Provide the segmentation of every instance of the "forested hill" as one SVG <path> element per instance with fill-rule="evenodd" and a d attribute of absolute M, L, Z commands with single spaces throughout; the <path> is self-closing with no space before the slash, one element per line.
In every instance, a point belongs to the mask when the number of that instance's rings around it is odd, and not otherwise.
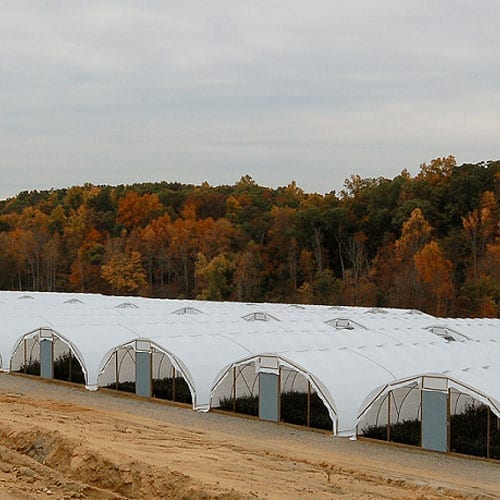
<path fill-rule="evenodd" d="M 257 185 L 248 175 L 232 186 L 191 185 L 163 182 L 111 187 L 87 185 L 55 190 L 24 192 L 0 203 L 0 285 L 1 289 L 90 292 L 244 301 L 271 301 L 417 308 L 437 315 L 498 316 L 500 309 L 500 239 L 499 230 L 500 160 L 458 166 L 452 156 L 423 164 L 414 178 L 405 171 L 393 179 L 350 177 L 341 193 L 307 194 L 294 183 L 274 189 Z"/>

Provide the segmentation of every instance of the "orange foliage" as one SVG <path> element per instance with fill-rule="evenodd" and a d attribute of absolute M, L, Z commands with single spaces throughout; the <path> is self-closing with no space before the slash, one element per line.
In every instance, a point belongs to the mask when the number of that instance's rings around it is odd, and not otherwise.
<path fill-rule="evenodd" d="M 136 226 L 140 226 L 142 227 L 146 225 L 157 216 L 161 214 L 165 210 L 159 199 L 157 194 L 148 194 L 140 195 L 133 191 L 129 191 L 120 202 L 118 208 L 117 222 L 123 225 L 129 229 Z"/>
<path fill-rule="evenodd" d="M 429 286 L 430 292 L 436 299 L 435 313 L 440 316 L 443 312 L 443 304 L 446 300 L 450 301 L 453 297 L 454 290 L 452 280 L 452 273 L 453 265 L 451 261 L 446 258 L 443 251 L 437 242 L 432 241 L 426 245 L 414 256 L 415 265 L 421 280 Z"/>

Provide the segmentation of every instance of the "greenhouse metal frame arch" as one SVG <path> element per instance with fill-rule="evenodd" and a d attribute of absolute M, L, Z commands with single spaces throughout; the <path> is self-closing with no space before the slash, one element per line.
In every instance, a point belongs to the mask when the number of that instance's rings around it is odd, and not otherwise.
<path fill-rule="evenodd" d="M 281 368 L 286 368 L 299 374 L 309 383 L 311 388 L 316 392 L 327 410 L 333 425 L 332 430 L 335 436 L 337 432 L 338 416 L 334 400 L 330 393 L 324 384 L 315 377 L 313 373 L 284 356 L 271 353 L 263 353 L 246 357 L 232 363 L 223 368 L 216 378 L 212 387 L 210 398 L 210 407 L 212 407 L 216 392 L 223 382 L 226 377 L 231 376 L 234 378 L 234 369 L 244 366 L 254 365 L 257 380 L 261 374 L 279 378 L 281 374 Z M 266 395 L 263 400 L 261 396 L 262 384 L 259 388 L 259 416 L 265 420 L 278 421 L 280 416 L 275 413 L 274 402 L 269 400 L 276 399 L 279 395 L 279 379 L 278 385 L 269 378 L 267 382 Z M 273 407 L 269 410 L 262 406 Z M 232 384 L 234 389 L 234 379 Z"/>

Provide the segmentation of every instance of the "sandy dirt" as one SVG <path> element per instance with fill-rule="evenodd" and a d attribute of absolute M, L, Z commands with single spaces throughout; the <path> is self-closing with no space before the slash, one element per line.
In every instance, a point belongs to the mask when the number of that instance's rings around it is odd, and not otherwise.
<path fill-rule="evenodd" d="M 0 499 L 90 498 L 101 499 L 129 498 L 220 499 L 260 498 L 278 499 L 303 498 L 353 498 L 439 499 L 448 498 L 487 499 L 500 498 L 500 464 L 363 441 L 355 442 L 300 428 L 219 414 L 198 414 L 187 408 L 116 395 L 109 391 L 88 392 L 65 384 L 39 381 L 33 378 L 0 374 Z"/>

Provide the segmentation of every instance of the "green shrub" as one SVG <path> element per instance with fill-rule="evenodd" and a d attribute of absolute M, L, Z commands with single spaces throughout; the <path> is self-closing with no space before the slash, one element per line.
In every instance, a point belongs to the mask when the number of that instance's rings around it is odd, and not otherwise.
<path fill-rule="evenodd" d="M 484 405 L 477 405 L 471 404 L 466 407 L 463 413 L 451 415 L 450 422 L 450 451 L 482 457 L 487 457 L 487 421 L 489 408 Z M 420 420 L 409 420 L 391 425 L 390 434 L 391 441 L 414 445 L 420 445 L 421 425 Z M 490 434 L 490 458 L 500 459 L 500 433 L 495 415 L 491 415 Z M 365 427 L 362 431 L 362 435 L 376 439 L 387 440 L 387 430 L 386 425 Z"/>
<path fill-rule="evenodd" d="M 54 362 L 53 373 L 54 379 L 63 380 L 75 383 L 84 384 L 85 382 L 85 378 L 84 373 L 80 364 L 76 357 L 72 353 L 68 352 L 59 356 Z"/>
<path fill-rule="evenodd" d="M 183 403 L 192 404 L 192 396 L 188 385 L 183 377 L 168 377 L 161 379 L 154 379 L 152 388 L 154 397 Z M 173 393 L 174 383 L 175 380 L 175 398 Z"/>
<path fill-rule="evenodd" d="M 465 412 L 451 416 L 450 441 L 450 445 L 451 451 L 483 457 L 487 455 L 486 443 L 487 423 L 489 408 L 485 405 L 476 405 L 472 404 L 465 407 Z M 491 414 L 490 437 L 490 458 L 500 459 L 500 432 L 496 424 L 496 417 Z"/>
<path fill-rule="evenodd" d="M 307 393 L 292 391 L 281 394 L 281 411 L 280 420 L 284 422 L 305 426 L 307 423 Z M 219 403 L 219 408 L 228 411 L 255 416 L 259 415 L 259 400 L 258 396 L 244 396 L 239 397 L 235 400 L 231 397 L 221 399 Z M 321 429 L 332 430 L 333 424 L 326 408 L 317 394 L 312 393 L 310 402 L 311 408 L 311 413 L 310 426 Z"/>
<path fill-rule="evenodd" d="M 219 403 L 219 408 L 223 410 L 230 411 L 247 415 L 258 416 L 259 410 L 259 403 L 258 396 L 247 396 L 239 397 L 235 400 L 231 397 L 221 399 Z"/>
<path fill-rule="evenodd" d="M 421 422 L 415 418 L 411 420 L 407 420 L 391 424 L 390 429 L 390 440 L 394 442 L 412 445 L 420 445 L 421 437 Z M 385 440 L 387 439 L 387 425 L 374 426 L 376 425 L 363 428 L 362 433 L 365 437 L 376 439 Z"/>
<path fill-rule="evenodd" d="M 105 386 L 104 387 L 104 388 L 122 391 L 131 393 L 135 393 L 135 382 L 133 381 L 127 381 L 123 382 L 119 382 L 119 383 L 114 382 Z"/>
<path fill-rule="evenodd" d="M 289 423 L 300 425 L 307 425 L 307 393 L 294 391 L 281 393 L 281 413 L 280 417 L 282 421 Z M 327 409 L 322 401 L 316 393 L 311 393 L 310 400 L 310 426 L 314 428 L 329 430 L 333 430 L 333 424 Z"/>
<path fill-rule="evenodd" d="M 71 352 L 66 352 L 57 357 L 53 364 L 53 378 L 70 382 L 84 384 L 85 380 L 84 374 L 81 365 L 75 356 Z M 19 372 L 39 376 L 41 375 L 40 362 L 38 359 L 34 360 L 30 359 L 27 363 L 20 366 Z"/>
<path fill-rule="evenodd" d="M 153 379 L 152 384 L 152 396 L 157 398 L 184 403 L 191 404 L 192 400 L 191 392 L 187 383 L 183 377 L 175 377 L 175 398 L 173 398 L 173 378 L 169 377 L 161 379 Z M 135 393 L 136 387 L 135 381 L 126 381 L 122 382 L 108 384 L 105 388 L 123 391 L 126 392 Z"/>
<path fill-rule="evenodd" d="M 40 376 L 41 371 L 40 362 L 39 360 L 34 360 L 30 359 L 30 360 L 26 362 L 27 363 L 21 365 L 18 371 L 26 374 Z"/>

